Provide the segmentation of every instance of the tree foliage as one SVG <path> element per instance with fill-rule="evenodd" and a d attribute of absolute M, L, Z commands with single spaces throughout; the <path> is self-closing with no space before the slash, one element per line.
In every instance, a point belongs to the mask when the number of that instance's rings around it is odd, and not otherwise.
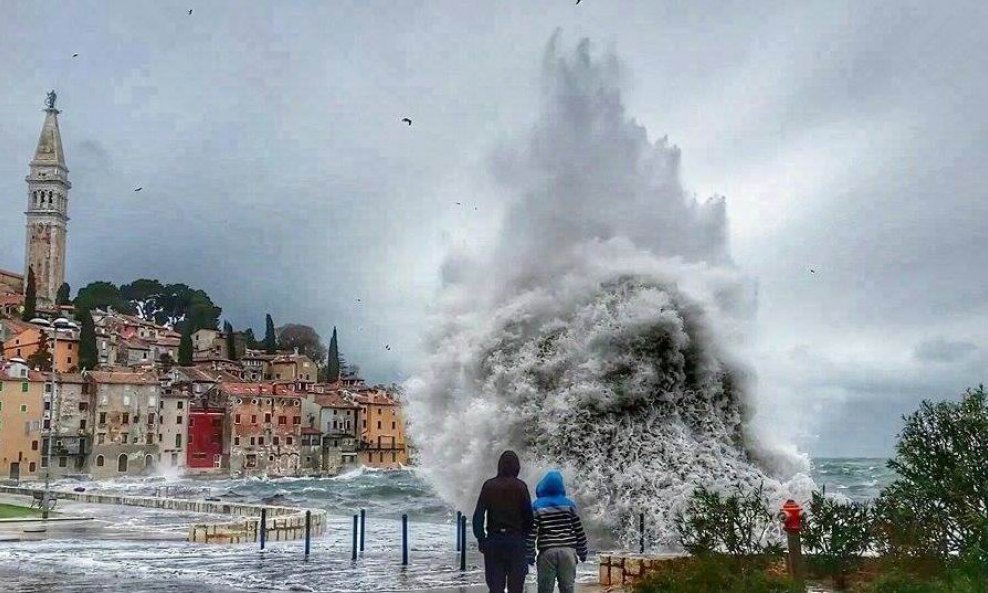
<path fill-rule="evenodd" d="M 80 333 L 79 358 L 79 368 L 85 370 L 93 370 L 98 366 L 99 358 L 96 337 L 95 325 L 91 313 L 88 309 L 84 309 L 76 314 L 81 324 Z"/>
<path fill-rule="evenodd" d="M 331 383 L 340 380 L 341 364 L 338 343 L 337 330 L 334 326 L 329 346 L 326 370 L 326 380 Z"/>
<path fill-rule="evenodd" d="M 214 304 L 206 292 L 180 283 L 165 285 L 155 279 L 140 279 L 118 287 L 111 282 L 101 281 L 94 282 L 80 289 L 75 300 L 76 310 L 97 308 L 104 309 L 110 308 L 121 313 L 130 314 L 155 323 L 180 328 L 189 322 L 193 327 L 193 331 L 205 328 L 216 329 L 222 309 Z"/>
<path fill-rule="evenodd" d="M 236 343 L 236 336 L 231 323 L 227 320 L 224 324 L 224 332 L 227 355 L 227 359 L 234 361 L 238 359 Z"/>
<path fill-rule="evenodd" d="M 826 496 L 825 492 L 813 492 L 805 525 L 802 533 L 804 546 L 815 554 L 814 561 L 823 569 L 837 578 L 838 586 L 843 586 L 845 577 L 857 560 L 870 550 L 873 544 L 874 535 L 871 524 L 872 514 L 868 504 Z"/>
<path fill-rule="evenodd" d="M 919 410 L 908 416 L 896 446 L 896 455 L 888 464 L 899 477 L 883 491 L 877 502 L 879 544 L 882 549 L 895 554 L 938 557 L 973 556 L 988 563 L 988 395 L 981 385 L 976 391 L 969 389 L 960 401 L 923 402 Z"/>
<path fill-rule="evenodd" d="M 70 286 L 67 282 L 63 282 L 58 289 L 56 296 L 56 305 L 59 306 L 67 305 L 71 304 L 70 291 Z"/>
<path fill-rule="evenodd" d="M 49 346 L 49 340 L 43 331 L 39 331 L 39 342 L 38 349 L 33 353 L 27 357 L 26 361 L 30 367 L 40 371 L 49 372 L 53 370 L 53 356 Z"/>
<path fill-rule="evenodd" d="M 704 486 L 697 488 L 685 507 L 677 516 L 675 521 L 683 548 L 691 554 L 698 555 L 720 552 L 734 555 L 779 554 L 783 550 L 778 521 L 769 509 L 769 503 L 762 484 L 757 488 L 746 491 L 739 486 L 728 493 L 720 493 Z"/>
<path fill-rule="evenodd" d="M 264 349 L 267 354 L 274 354 L 277 350 L 278 344 L 273 321 L 271 315 L 267 313 L 266 318 L 265 336 L 263 341 Z"/>
<path fill-rule="evenodd" d="M 192 336 L 193 330 L 191 324 L 185 324 L 182 329 L 178 355 L 180 365 L 185 366 L 191 366 L 193 359 L 193 351 Z"/>
<path fill-rule="evenodd" d="M 29 267 L 26 282 L 24 297 L 24 302 L 22 315 L 23 321 L 29 321 L 36 317 L 37 296 L 36 291 L 36 282 L 33 267 Z"/>
<path fill-rule="evenodd" d="M 307 356 L 321 366 L 322 362 L 326 356 L 326 348 L 317 332 L 311 326 L 290 323 L 277 328 L 278 345 L 281 350 L 292 351 L 297 348 L 299 353 Z"/>

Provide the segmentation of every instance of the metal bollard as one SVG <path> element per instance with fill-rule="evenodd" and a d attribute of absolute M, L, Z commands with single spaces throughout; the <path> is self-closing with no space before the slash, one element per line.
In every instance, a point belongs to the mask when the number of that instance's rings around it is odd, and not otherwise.
<path fill-rule="evenodd" d="M 459 521 L 459 539 L 461 543 L 460 550 L 460 571 L 466 571 L 466 553 L 467 549 L 466 528 L 467 520 L 465 516 L 462 516 Z"/>
<path fill-rule="evenodd" d="M 456 551 L 460 552 L 461 546 L 461 536 L 462 530 L 461 526 L 462 516 L 462 511 L 457 511 L 456 524 Z"/>
<path fill-rule="evenodd" d="M 355 514 L 353 517 L 353 523 L 352 546 L 352 561 L 357 561 L 358 543 L 358 515 Z"/>
<path fill-rule="evenodd" d="M 362 552 L 365 550 L 365 533 L 366 513 L 365 509 L 360 509 L 360 522 L 359 545 L 359 551 Z"/>
<path fill-rule="evenodd" d="M 311 511 L 307 509 L 305 517 L 305 548 L 304 552 L 307 559 L 310 552 L 310 541 L 311 519 Z"/>
<path fill-rule="evenodd" d="M 267 512 L 266 508 L 262 507 L 261 511 L 261 515 L 259 527 L 260 533 L 260 549 L 263 550 L 265 549 L 266 535 L 266 528 Z"/>
<path fill-rule="evenodd" d="M 644 555 L 645 549 L 645 517 L 644 513 L 640 513 L 639 519 L 640 533 L 640 553 Z"/>
<path fill-rule="evenodd" d="M 407 514 L 402 514 L 402 566 L 408 566 L 408 518 Z"/>

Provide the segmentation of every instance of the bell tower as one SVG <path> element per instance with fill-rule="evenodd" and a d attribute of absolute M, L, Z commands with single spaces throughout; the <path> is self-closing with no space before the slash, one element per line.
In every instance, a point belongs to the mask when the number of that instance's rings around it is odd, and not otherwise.
<path fill-rule="evenodd" d="M 29 164 L 29 174 L 25 179 L 28 186 L 28 195 L 26 240 L 25 287 L 28 279 L 29 272 L 33 271 L 36 286 L 37 302 L 40 307 L 54 305 L 57 291 L 64 281 L 67 226 L 68 195 L 71 187 L 65 162 L 57 117 L 60 111 L 55 108 L 56 94 L 52 90 L 46 97 L 45 119 L 34 157 Z"/>

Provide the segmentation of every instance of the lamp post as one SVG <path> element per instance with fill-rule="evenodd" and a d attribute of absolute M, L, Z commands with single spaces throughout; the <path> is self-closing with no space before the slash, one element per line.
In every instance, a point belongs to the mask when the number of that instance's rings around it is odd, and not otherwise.
<path fill-rule="evenodd" d="M 58 335 L 61 330 L 74 330 L 79 328 L 76 324 L 64 318 L 58 318 L 53 321 L 49 321 L 41 318 L 35 318 L 30 322 L 45 328 L 51 328 L 54 342 L 54 351 L 52 355 L 52 368 L 53 384 L 49 415 L 49 423 L 47 434 L 45 484 L 45 489 L 42 501 L 42 519 L 47 521 L 49 513 L 49 502 L 51 497 L 50 480 L 54 435 L 55 419 L 58 412 L 58 372 L 57 365 L 58 343 Z"/>

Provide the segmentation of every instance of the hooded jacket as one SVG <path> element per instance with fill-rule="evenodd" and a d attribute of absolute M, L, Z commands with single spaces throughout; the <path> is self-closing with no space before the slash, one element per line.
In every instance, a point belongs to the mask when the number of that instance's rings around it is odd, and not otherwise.
<path fill-rule="evenodd" d="M 472 522 L 474 534 L 480 543 L 489 535 L 498 534 L 509 534 L 525 537 L 530 530 L 533 522 L 533 509 L 527 485 L 517 477 L 520 472 L 520 462 L 518 456 L 512 451 L 505 451 L 499 459 L 497 476 L 486 481 L 481 490 L 473 516 Z"/>
<path fill-rule="evenodd" d="M 536 488 L 537 498 L 533 505 L 534 519 L 532 528 L 529 532 L 527 540 L 528 555 L 530 560 L 535 558 L 536 549 L 540 552 L 552 548 L 565 547 L 574 549 L 581 561 L 585 561 L 587 554 L 587 540 L 575 503 L 566 496 L 563 478 L 560 472 L 554 470 L 547 472 Z"/>

